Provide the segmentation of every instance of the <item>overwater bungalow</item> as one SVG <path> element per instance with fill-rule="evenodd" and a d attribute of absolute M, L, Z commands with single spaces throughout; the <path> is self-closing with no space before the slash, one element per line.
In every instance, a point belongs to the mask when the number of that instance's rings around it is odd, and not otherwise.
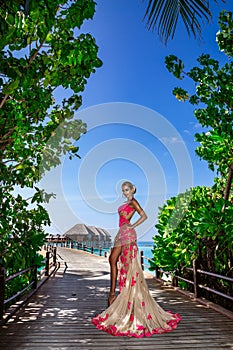
<path fill-rule="evenodd" d="M 67 240 L 68 241 L 72 241 L 77 243 L 81 243 L 86 246 L 89 247 L 100 248 L 98 247 L 109 248 L 111 245 L 111 235 L 105 230 L 101 228 L 97 228 L 94 226 L 88 226 L 84 224 L 76 224 L 64 234 Z"/>
<path fill-rule="evenodd" d="M 102 228 L 97 228 L 97 230 L 100 234 L 101 238 L 102 236 L 103 243 L 102 247 L 104 248 L 108 248 L 111 247 L 112 242 L 111 235 L 110 236 L 109 232 Z"/>

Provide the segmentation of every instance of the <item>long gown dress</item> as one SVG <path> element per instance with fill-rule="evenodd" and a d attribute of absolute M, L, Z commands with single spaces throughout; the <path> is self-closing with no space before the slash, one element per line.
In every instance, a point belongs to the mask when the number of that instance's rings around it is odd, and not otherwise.
<path fill-rule="evenodd" d="M 107 309 L 97 316 L 92 318 L 92 322 L 98 329 L 106 332 L 114 336 L 124 336 L 141 338 L 145 336 L 148 337 L 154 334 L 159 334 L 171 331 L 176 328 L 181 319 L 180 314 L 173 314 L 169 311 L 163 310 L 155 301 L 151 295 L 144 277 L 143 272 L 138 259 L 138 248 L 136 242 L 136 231 L 128 226 L 129 222 L 126 217 L 134 209 L 127 203 L 123 203 L 118 210 L 120 220 L 119 225 L 119 230 L 114 241 L 114 246 L 121 246 L 122 248 L 118 261 L 118 278 L 119 294 L 113 303 Z"/>

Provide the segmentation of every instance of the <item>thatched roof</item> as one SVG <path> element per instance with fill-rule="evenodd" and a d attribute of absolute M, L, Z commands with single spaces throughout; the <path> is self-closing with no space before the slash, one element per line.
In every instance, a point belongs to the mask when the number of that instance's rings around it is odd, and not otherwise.
<path fill-rule="evenodd" d="M 99 238 L 100 234 L 96 228 L 95 226 L 87 226 L 89 230 L 92 230 L 90 231 L 94 234 L 92 235 L 98 238 Z"/>
<path fill-rule="evenodd" d="M 84 224 L 76 224 L 63 235 L 69 240 L 71 240 L 77 242 L 89 241 L 89 242 L 93 241 L 100 242 L 111 242 L 111 235 L 105 230 L 101 228 L 97 228 L 94 226 L 87 226 Z"/>
<path fill-rule="evenodd" d="M 93 234 L 91 231 L 86 225 L 82 224 L 77 224 L 74 226 L 65 233 L 65 236 L 70 239 L 74 241 L 91 240 Z"/>
<path fill-rule="evenodd" d="M 105 234 L 102 234 L 104 233 L 97 228 L 95 226 L 93 231 L 97 234 L 98 234 L 99 238 L 100 241 L 104 241 L 106 239 Z M 91 226 L 91 229 L 93 229 L 93 226 Z"/>
<path fill-rule="evenodd" d="M 97 229 L 100 233 L 100 234 L 104 235 L 106 240 L 111 240 L 111 236 L 105 229 L 101 228 L 97 228 Z"/>

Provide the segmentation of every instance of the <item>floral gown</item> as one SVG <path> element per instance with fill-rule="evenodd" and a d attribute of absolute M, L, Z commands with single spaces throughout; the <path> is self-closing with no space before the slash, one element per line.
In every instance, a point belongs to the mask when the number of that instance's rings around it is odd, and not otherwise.
<path fill-rule="evenodd" d="M 128 226 L 129 222 L 127 216 L 133 209 L 128 203 L 124 203 L 118 210 L 120 219 L 120 228 L 114 242 L 114 246 L 122 246 L 122 250 L 118 262 L 118 283 L 120 292 L 115 301 L 103 312 L 92 319 L 92 322 L 97 328 L 115 336 L 144 337 L 162 333 L 169 332 L 176 328 L 182 317 L 178 314 L 173 314 L 169 311 L 164 311 L 155 301 L 151 295 L 144 277 L 143 272 L 138 260 L 138 248 L 136 242 L 136 231 Z"/>

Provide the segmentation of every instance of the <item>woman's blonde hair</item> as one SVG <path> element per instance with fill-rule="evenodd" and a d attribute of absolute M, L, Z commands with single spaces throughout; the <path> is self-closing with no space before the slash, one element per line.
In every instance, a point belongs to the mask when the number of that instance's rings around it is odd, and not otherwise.
<path fill-rule="evenodd" d="M 124 186 L 128 186 L 129 188 L 133 190 L 133 194 L 137 193 L 136 192 L 136 188 L 130 181 L 126 181 L 122 184 L 122 188 Z"/>

